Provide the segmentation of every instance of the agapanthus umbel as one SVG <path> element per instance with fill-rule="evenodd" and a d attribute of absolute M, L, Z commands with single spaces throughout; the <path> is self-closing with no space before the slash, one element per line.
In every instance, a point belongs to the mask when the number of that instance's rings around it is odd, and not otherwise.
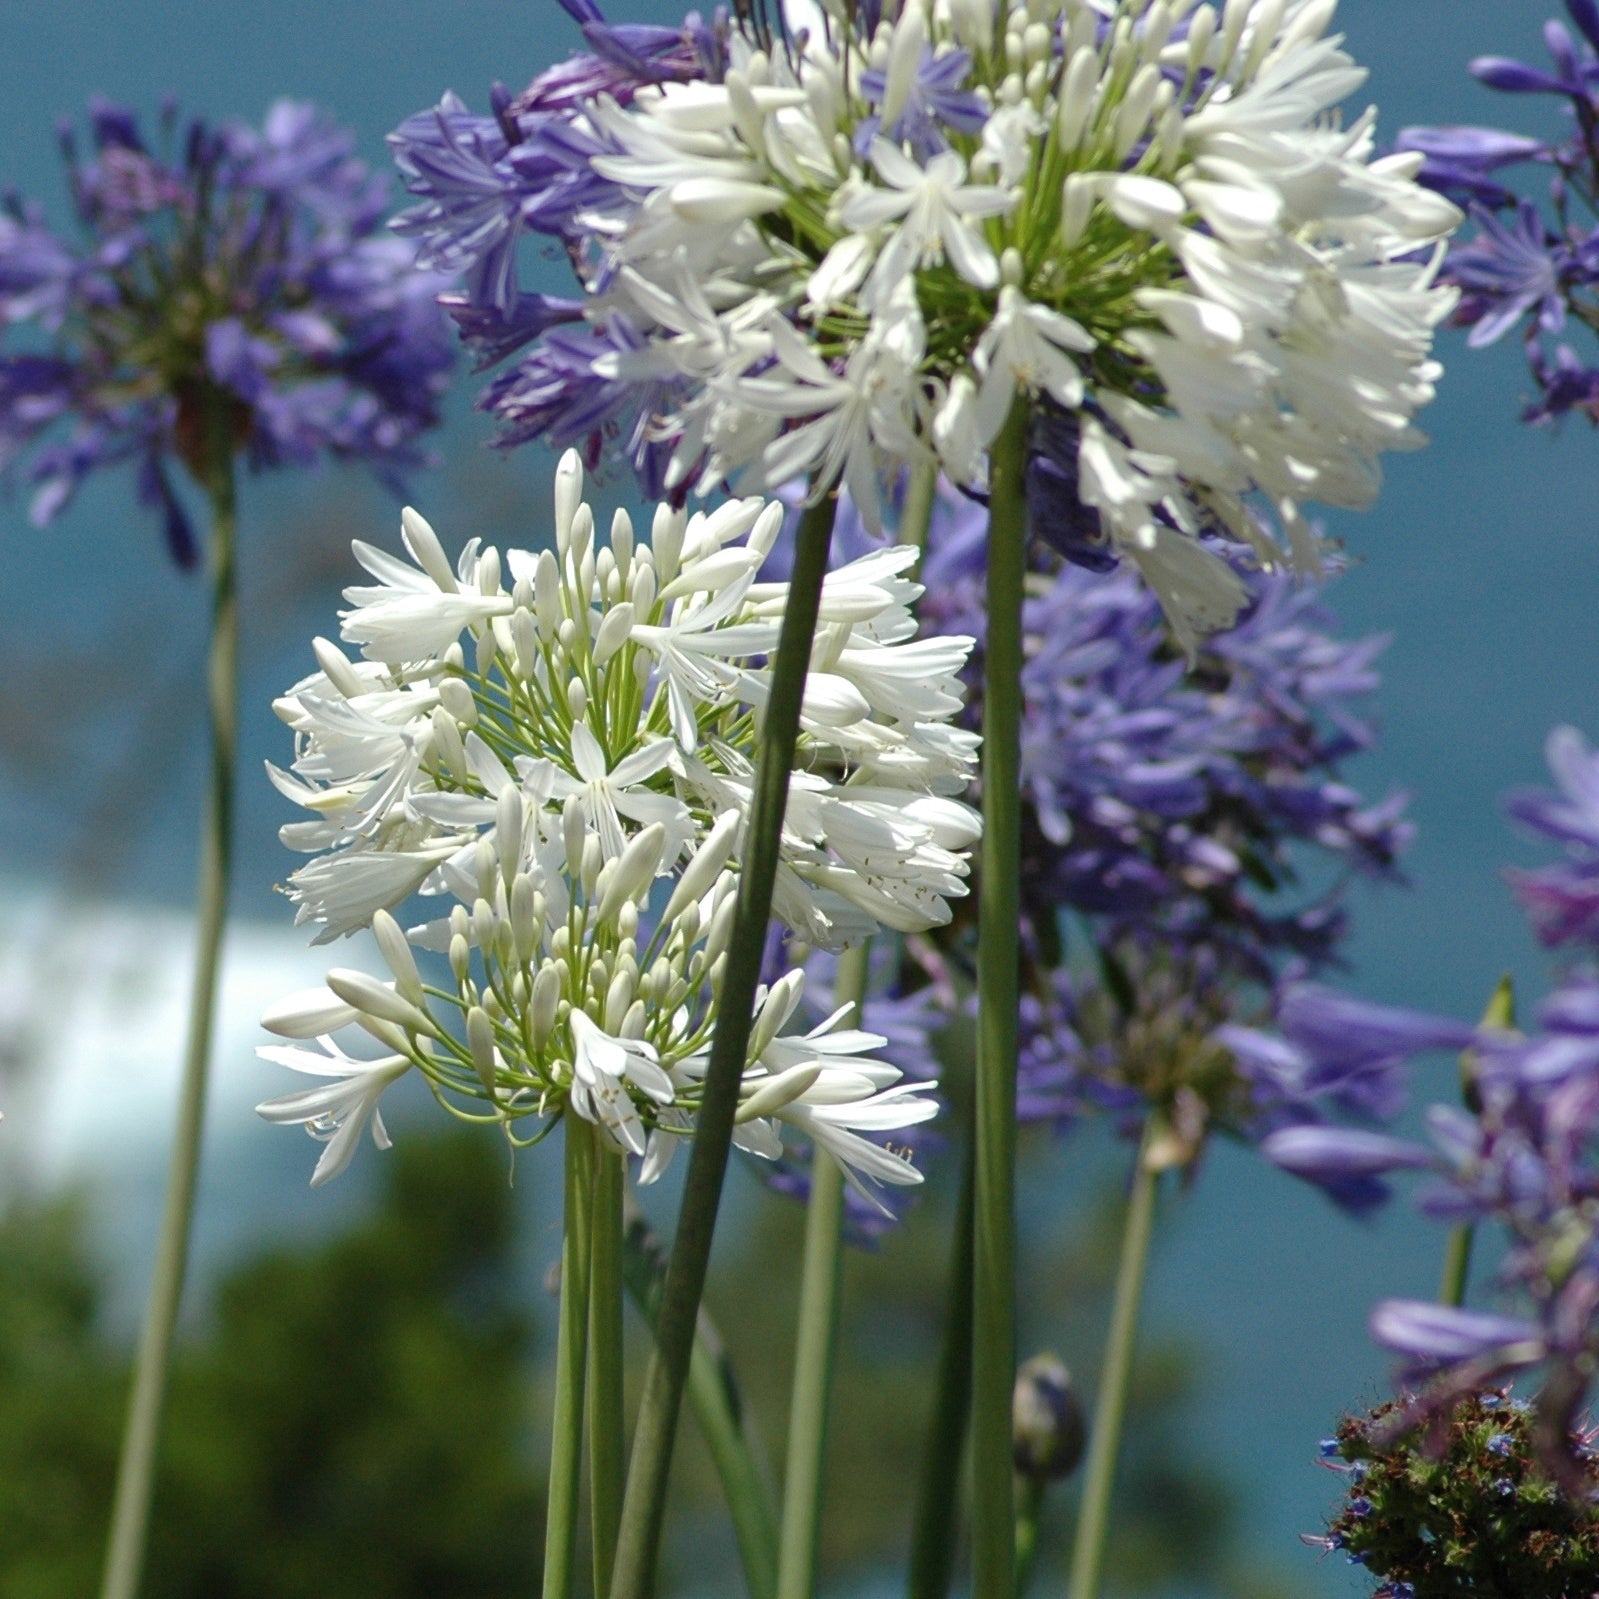
<path fill-rule="evenodd" d="M 882 469 L 936 460 L 956 483 L 982 486 L 986 455 L 1018 397 L 1072 423 L 1039 443 L 1097 551 L 1131 558 L 1160 595 L 1186 647 L 1243 608 L 1246 585 L 1201 536 L 1221 531 L 1278 565 L 1255 506 L 1269 507 L 1302 566 L 1316 560 L 1304 502 L 1364 507 L 1376 493 L 1381 452 L 1419 442 L 1410 419 L 1432 394 L 1431 332 L 1454 298 L 1433 284 L 1434 252 L 1459 213 L 1412 181 L 1420 155 L 1376 156 L 1370 113 L 1344 126 L 1327 114 L 1364 76 L 1329 36 L 1328 0 L 1232 0 L 1221 10 L 1169 0 L 1027 4 L 1014 0 L 827 6 L 787 39 L 750 20 L 660 32 L 649 48 L 628 48 L 588 0 L 566 0 L 597 54 L 551 70 L 482 118 L 450 98 L 394 135 L 397 159 L 420 203 L 401 220 L 430 261 L 469 271 L 469 288 L 452 306 L 486 366 L 505 365 L 482 399 L 513 443 L 542 434 L 598 452 L 614 436 L 653 487 L 679 492 L 731 480 L 769 489 L 804 474 L 819 493 L 841 477 L 874 523 Z M 575 265 L 581 294 L 565 301 L 519 291 L 513 253 L 524 230 L 558 237 Z M 1042 471 L 1034 526 L 1050 520 Z"/>
<path fill-rule="evenodd" d="M 646 539 L 620 511 L 599 543 L 574 453 L 557 470 L 554 550 L 500 552 L 470 542 L 453 568 L 428 524 L 408 511 L 404 532 L 415 566 L 362 544 L 355 550 L 376 583 L 349 590 L 342 637 L 362 647 L 361 662 L 318 640 L 319 668 L 276 706 L 296 735 L 295 772 L 274 779 L 315 818 L 283 829 L 288 844 L 318 855 L 289 880 L 302 919 L 322 923 L 321 940 L 372 925 L 393 981 L 344 970 L 268 1016 L 270 1029 L 301 1039 L 359 1024 L 394 1052 L 381 1062 L 353 1061 L 339 1049 L 272 1048 L 270 1057 L 335 1082 L 262 1107 L 333 1138 L 318 1177 L 340 1170 L 384 1086 L 414 1067 L 442 1098 L 506 1125 L 573 1112 L 602 1127 L 654 1177 L 694 1124 L 733 917 L 754 747 L 788 586 L 760 578 L 785 507 L 744 499 L 692 517 L 663 504 Z M 833 572 L 825 585 L 786 820 L 775 910 L 806 942 L 842 946 L 886 926 L 911 931 L 944 921 L 964 882 L 978 818 L 955 795 L 968 783 L 976 740 L 952 726 L 969 639 L 916 640 L 908 606 L 921 590 L 901 575 L 916 552 L 886 548 Z M 830 1151 L 860 1185 L 917 1181 L 906 1159 L 860 1136 L 924 1121 L 936 1107 L 875 1055 L 884 1038 L 844 1028 L 841 1010 L 804 1032 L 783 1032 L 803 996 L 803 973 L 781 972 L 757 1000 L 737 1140 L 756 1155 L 780 1155 L 779 1121 Z M 406 936 L 389 912 L 416 891 L 454 903 Z M 411 944 L 448 960 L 436 983 L 423 983 Z"/>
<path fill-rule="evenodd" d="M 1462 290 L 1455 322 L 1470 329 L 1467 345 L 1481 348 L 1520 328 L 1539 396 L 1524 409 L 1523 420 L 1545 423 L 1576 410 L 1599 425 L 1599 367 L 1561 338 L 1571 323 L 1599 329 L 1599 231 L 1593 216 L 1599 197 L 1599 150 L 1594 141 L 1599 110 L 1599 7 L 1591 0 L 1565 0 L 1577 36 L 1557 19 L 1544 24 L 1544 38 L 1552 60 L 1548 69 L 1490 55 L 1470 62 L 1470 73 L 1489 87 L 1506 93 L 1552 95 L 1562 102 L 1568 129 L 1546 138 L 1475 126 L 1412 127 L 1401 131 L 1398 147 L 1425 157 L 1420 179 L 1469 208 L 1477 232 L 1450 248 L 1443 275 Z M 1518 168 L 1549 172 L 1548 204 L 1543 210 L 1510 183 Z"/>
<path fill-rule="evenodd" d="M 275 104 L 260 130 L 238 123 L 180 125 L 174 108 L 163 112 L 159 139 L 148 143 L 132 112 L 103 102 L 91 105 L 91 150 L 84 156 L 70 131 L 64 137 L 77 236 L 57 232 L 40 207 L 11 197 L 0 211 L 0 332 L 37 331 L 0 354 L 0 467 L 10 468 L 33 451 L 25 472 L 37 525 L 55 518 L 91 471 L 127 460 L 137 464 L 140 498 L 162 513 L 169 549 L 180 565 L 194 562 L 197 546 L 172 475 L 176 463 L 204 478 L 209 457 L 208 395 L 225 409 L 230 443 L 257 468 L 308 464 L 323 455 L 367 463 L 388 479 L 422 459 L 418 437 L 435 424 L 452 357 L 448 326 L 433 301 L 448 279 L 416 270 L 415 248 L 385 231 L 386 183 L 353 155 L 354 138 L 309 105 Z"/>
<path fill-rule="evenodd" d="M 1599 759 L 1578 729 L 1562 725 L 1551 732 L 1546 743 L 1547 760 L 1558 792 L 1531 788 L 1513 793 L 1506 804 L 1512 817 L 1538 836 L 1561 846 L 1566 858 L 1554 864 L 1529 870 L 1511 870 L 1506 874 L 1539 938 L 1547 945 L 1599 947 Z"/>

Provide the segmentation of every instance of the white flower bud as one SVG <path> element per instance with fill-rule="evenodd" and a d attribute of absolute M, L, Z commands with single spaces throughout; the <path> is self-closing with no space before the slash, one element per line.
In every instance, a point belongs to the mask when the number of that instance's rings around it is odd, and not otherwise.
<path fill-rule="evenodd" d="M 529 1020 L 534 1049 L 543 1050 L 553 1032 L 563 985 L 557 966 L 547 964 L 540 968 L 534 980 L 529 1008 Z"/>
<path fill-rule="evenodd" d="M 563 808 L 562 820 L 563 840 L 567 872 L 575 872 L 582 858 L 584 842 L 587 829 L 580 798 L 574 793 L 568 797 Z"/>
<path fill-rule="evenodd" d="M 484 1009 L 474 1005 L 467 1011 L 466 1028 L 468 1045 L 478 1077 L 491 1101 L 496 1100 L 497 1076 L 497 1063 L 493 1023 Z"/>
<path fill-rule="evenodd" d="M 761 1081 L 751 1096 L 741 1101 L 734 1122 L 741 1124 L 776 1113 L 809 1091 L 823 1074 L 820 1064 L 798 1065 Z"/>
<path fill-rule="evenodd" d="M 657 578 L 660 583 L 668 582 L 675 578 L 681 553 L 686 521 L 685 513 L 662 503 L 657 508 L 653 522 L 651 541 Z"/>
<path fill-rule="evenodd" d="M 618 507 L 613 516 L 610 544 L 616 566 L 625 585 L 630 574 L 634 544 L 634 532 L 630 515 L 623 509 Z"/>
<path fill-rule="evenodd" d="M 483 550 L 479 558 L 477 581 L 479 592 L 490 597 L 498 595 L 501 590 L 502 570 L 499 552 L 493 545 Z"/>
<path fill-rule="evenodd" d="M 531 679 L 535 676 L 536 666 L 540 656 L 540 642 L 538 629 L 531 613 L 525 610 L 517 610 L 511 617 L 510 624 L 517 674 L 524 679 Z"/>
<path fill-rule="evenodd" d="M 341 998 L 328 987 L 324 986 L 293 993 L 268 1008 L 261 1017 L 261 1027 L 279 1036 L 296 1039 L 312 1039 L 335 1031 L 358 1020 L 358 1008 Z"/>
<path fill-rule="evenodd" d="M 727 895 L 721 901 L 712 916 L 703 951 L 706 960 L 714 964 L 728 947 L 737 907 L 737 895 Z"/>
<path fill-rule="evenodd" d="M 641 561 L 633 564 L 629 593 L 635 616 L 647 621 L 654 605 L 657 591 L 657 580 L 653 564 L 647 565 Z"/>
<path fill-rule="evenodd" d="M 573 521 L 580 505 L 583 488 L 583 471 L 580 457 L 575 450 L 569 449 L 562 456 L 556 469 L 554 487 L 554 511 L 557 548 L 563 558 L 570 543 Z"/>
<path fill-rule="evenodd" d="M 507 885 L 517 876 L 523 853 L 524 801 L 521 789 L 509 783 L 501 791 L 496 806 L 496 833 L 501 872 Z"/>
<path fill-rule="evenodd" d="M 419 565 L 442 593 L 458 593 L 458 585 L 445 553 L 432 527 L 418 512 L 408 506 L 401 513 L 403 541 Z"/>
<path fill-rule="evenodd" d="M 1081 142 L 1094 110 L 1099 79 L 1099 64 L 1097 52 L 1086 46 L 1077 50 L 1070 58 L 1058 97 L 1056 126 L 1057 140 L 1064 151 L 1075 150 Z"/>
<path fill-rule="evenodd" d="M 597 666 L 604 666 L 630 638 L 634 624 L 635 614 L 633 605 L 623 601 L 607 611 L 596 634 L 593 646 L 593 658 Z"/>
<path fill-rule="evenodd" d="M 480 677 L 486 677 L 492 669 L 500 652 L 499 639 L 499 626 L 505 619 L 495 618 L 492 625 L 485 628 L 477 638 L 475 649 L 475 665 L 477 673 Z"/>
<path fill-rule="evenodd" d="M 497 851 L 487 839 L 480 839 L 473 849 L 473 863 L 480 896 L 487 898 L 496 894 L 499 871 Z"/>
<path fill-rule="evenodd" d="M 471 947 L 467 938 L 459 934 L 453 934 L 450 940 L 448 956 L 452 972 L 458 987 L 464 986 L 470 973 L 471 955 Z"/>
<path fill-rule="evenodd" d="M 337 646 L 319 635 L 313 641 L 313 649 L 318 665 L 336 691 L 347 700 L 369 692 L 368 686 L 364 684 L 352 664 Z"/>
<path fill-rule="evenodd" d="M 540 914 L 539 897 L 532 878 L 527 873 L 519 873 L 511 885 L 509 909 L 518 962 L 524 963 L 529 961 L 537 950 L 540 930 Z"/>
<path fill-rule="evenodd" d="M 602 845 L 597 835 L 590 833 L 584 837 L 581 854 L 579 873 L 585 896 L 592 904 L 596 894 L 599 874 L 604 860 Z"/>
<path fill-rule="evenodd" d="M 885 71 L 885 88 L 880 110 L 882 125 L 886 131 L 899 121 L 918 73 L 926 40 L 926 17 L 920 0 L 908 0 L 904 11 L 895 27 Z"/>
<path fill-rule="evenodd" d="M 447 767 L 458 776 L 465 776 L 468 770 L 465 752 L 458 725 L 443 705 L 434 708 L 431 719 L 431 728 L 435 749 Z"/>
<path fill-rule="evenodd" d="M 622 1021 L 620 1028 L 616 1030 L 616 1035 L 624 1039 L 642 1040 L 647 1034 L 648 1010 L 642 1000 L 635 1000 L 630 1006 Z"/>
<path fill-rule="evenodd" d="M 441 703 L 459 726 L 470 727 L 475 726 L 478 720 L 478 710 L 472 691 L 466 682 L 460 677 L 446 677 L 440 682 L 438 691 Z"/>
<path fill-rule="evenodd" d="M 748 1058 L 752 1061 L 758 1059 L 771 1043 L 791 1014 L 803 991 L 804 983 L 803 973 L 791 969 L 770 987 L 752 1028 L 748 1048 Z"/>
<path fill-rule="evenodd" d="M 409 1000 L 370 974 L 352 969 L 336 968 L 328 973 L 327 984 L 333 993 L 367 1017 L 392 1023 L 408 1031 L 434 1036 L 437 1030 L 431 1018 Z"/>
<path fill-rule="evenodd" d="M 1082 239 L 1092 212 L 1095 197 L 1093 181 L 1083 173 L 1073 173 L 1066 178 L 1063 185 L 1060 231 L 1063 244 L 1067 249 L 1073 248 Z"/>
<path fill-rule="evenodd" d="M 475 901 L 472 920 L 473 929 L 472 938 L 477 947 L 487 956 L 493 953 L 496 935 L 498 931 L 498 920 L 493 907 L 487 899 L 481 897 Z"/>
<path fill-rule="evenodd" d="M 1136 71 L 1116 115 L 1113 142 L 1115 161 L 1124 162 L 1133 148 L 1144 135 L 1161 81 L 1160 68 L 1154 63 L 1147 62 Z"/>
<path fill-rule="evenodd" d="M 626 971 L 617 973 L 611 980 L 606 993 L 604 1008 L 604 1029 L 614 1036 L 619 1034 L 623 1022 L 632 1003 L 634 990 L 634 978 Z"/>
<path fill-rule="evenodd" d="M 423 988 L 413 953 L 404 933 L 392 915 L 387 910 L 379 908 L 373 915 L 371 926 L 380 950 L 394 977 L 397 991 L 412 1004 L 420 1006 L 424 1003 Z"/>
<path fill-rule="evenodd" d="M 1211 44 L 1215 36 L 1217 17 L 1213 6 L 1207 4 L 1199 7 L 1190 18 L 1187 40 L 1186 73 L 1190 80 L 1197 76 L 1202 67 L 1206 64 Z"/>
<path fill-rule="evenodd" d="M 739 811 L 729 810 L 719 816 L 704 841 L 683 869 L 662 916 L 663 926 L 682 920 L 685 912 L 705 895 L 716 881 L 732 852 L 741 818 Z M 692 942 L 692 932 L 687 938 Z"/>
<path fill-rule="evenodd" d="M 653 823 L 630 841 L 613 864 L 615 869 L 610 881 L 601 891 L 598 909 L 598 920 L 603 925 L 615 919 L 624 904 L 647 895 L 651 883 L 660 866 L 665 846 L 665 827 L 660 823 Z"/>

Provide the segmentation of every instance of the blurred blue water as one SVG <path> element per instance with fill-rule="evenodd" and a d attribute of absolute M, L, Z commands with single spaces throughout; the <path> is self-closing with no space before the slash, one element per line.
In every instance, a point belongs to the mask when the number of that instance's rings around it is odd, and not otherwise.
<path fill-rule="evenodd" d="M 1552 438 L 1514 422 L 1526 384 L 1514 347 L 1473 355 L 1445 334 L 1443 395 L 1423 420 L 1435 442 L 1419 455 L 1394 458 L 1378 510 L 1332 521 L 1358 561 L 1334 597 L 1350 629 L 1393 632 L 1381 704 L 1384 744 L 1357 771 L 1364 786 L 1412 789 L 1421 836 L 1411 859 L 1413 892 L 1362 898 L 1353 959 L 1359 987 L 1371 996 L 1474 1014 L 1503 968 L 1535 996 L 1544 970 L 1497 876 L 1504 861 L 1528 857 L 1498 815 L 1503 790 L 1540 777 L 1543 735 L 1563 719 L 1599 734 L 1599 540 L 1594 493 L 1599 447 L 1584 425 Z M 7 641 L 6 748 L 0 752 L 0 882 L 50 884 L 73 859 L 97 893 L 182 903 L 188 891 L 198 744 L 186 734 L 197 710 L 203 600 L 196 584 L 164 566 L 155 529 L 133 507 L 128 483 L 96 484 L 56 529 L 32 532 L 15 502 L 0 503 L 0 623 Z M 255 117 L 280 94 L 317 99 L 357 129 L 366 155 L 383 161 L 382 133 L 450 86 L 480 106 L 494 77 L 522 80 L 577 40 L 554 0 L 399 0 L 236 7 L 182 0 L 58 0 L 49 7 L 0 6 L 0 58 L 9 70 L 0 112 L 0 183 L 55 203 L 61 192 L 51 124 L 98 91 L 150 108 L 169 89 L 196 112 Z M 1384 1368 L 1361 1330 L 1367 1305 L 1382 1293 L 1430 1291 L 1441 1241 L 1401 1212 L 1357 1228 L 1241 1151 L 1222 1149 L 1172 1215 L 1154 1266 L 1151 1318 L 1203 1341 L 1215 1354 L 1201 1447 L 1252 1484 L 1252 1534 L 1288 1565 L 1300 1559 L 1292 1534 L 1315 1525 L 1331 1490 L 1311 1458 L 1336 1409 L 1380 1392 Z M 351 475 L 247 488 L 245 593 L 280 588 L 280 604 L 247 649 L 243 742 L 251 773 L 288 749 L 267 702 L 304 669 L 311 632 L 329 629 L 348 536 L 390 538 L 396 519 L 388 501 Z M 1494 0 L 1345 0 L 1342 19 L 1388 134 L 1403 123 L 1553 117 L 1552 107 L 1490 95 L 1464 76 L 1466 58 L 1487 51 L 1536 57 L 1545 5 Z M 416 496 L 452 542 L 476 532 L 538 536 L 549 463 L 536 451 L 510 462 L 490 459 L 463 393 L 441 447 L 452 465 L 416 484 Z M 241 796 L 239 913 L 285 922 L 271 889 L 286 867 L 273 835 L 284 808 L 263 782 L 247 775 Z M 52 735 L 59 674 L 88 660 L 95 741 L 58 747 Z M 220 1216 L 240 1215 L 251 1169 L 283 1181 L 283 1161 L 263 1157 L 207 1171 L 206 1203 Z M 1071 1190 L 1069 1148 L 1024 1198 L 1041 1215 Z M 126 801 L 96 814 L 85 839 L 84 808 L 106 783 Z M 1324 1564 L 1313 1578 L 1327 1594 L 1350 1590 L 1343 1568 Z M 666 20 L 669 6 L 640 0 L 626 14 Z M 154 763 L 179 781 L 146 783 Z M 294 589 L 310 556 L 310 594 Z"/>

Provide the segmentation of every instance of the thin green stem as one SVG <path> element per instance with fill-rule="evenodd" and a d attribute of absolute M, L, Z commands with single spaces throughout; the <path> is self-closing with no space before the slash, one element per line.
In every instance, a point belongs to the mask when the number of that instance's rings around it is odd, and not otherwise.
<path fill-rule="evenodd" d="M 1458 1307 L 1464 1304 L 1469 1281 L 1470 1265 L 1474 1241 L 1474 1225 L 1463 1223 L 1451 1229 L 1448 1239 L 1439 1293 L 1440 1304 Z M 1482 1016 L 1482 1027 L 1509 1031 L 1515 1027 L 1515 1006 L 1512 980 L 1507 973 L 1496 986 Z M 1462 1100 L 1473 1115 L 1482 1109 L 1477 1080 L 1477 1061 L 1475 1051 L 1468 1049 L 1460 1056 L 1459 1069 Z"/>
<path fill-rule="evenodd" d="M 1019 1486 L 1015 1537 L 1016 1543 L 1016 1593 L 1019 1599 L 1024 1595 L 1028 1586 L 1036 1553 L 1038 1531 L 1047 1483 L 1042 1476 L 1031 1475 L 1021 1478 Z"/>
<path fill-rule="evenodd" d="M 589 1426 L 590 1494 L 595 1599 L 604 1599 L 609 1591 L 625 1471 L 625 1429 L 623 1399 L 624 1362 L 622 1308 L 623 1280 L 622 1246 L 625 1163 L 620 1153 L 600 1148 L 594 1161 L 589 1324 Z"/>
<path fill-rule="evenodd" d="M 673 1249 L 661 1298 L 655 1347 L 646 1373 L 624 1499 L 611 1599 L 648 1599 L 652 1591 L 677 1422 L 689 1368 L 752 1023 L 804 690 L 830 545 L 837 497 L 829 492 L 803 513 L 756 763 L 754 791 L 730 945 Z"/>
<path fill-rule="evenodd" d="M 776 1599 L 778 1520 L 766 1474 L 760 1466 L 760 1450 L 748 1426 L 736 1376 L 715 1325 L 703 1307 L 699 1313 L 686 1394 L 715 1465 L 733 1523 L 749 1599 Z M 641 1214 L 629 1217 L 623 1239 L 623 1268 L 627 1288 L 652 1330 L 666 1269 L 665 1250 Z"/>
<path fill-rule="evenodd" d="M 237 726 L 238 626 L 236 571 L 236 501 L 232 438 L 223 402 L 214 396 L 207 408 L 207 492 L 213 516 L 209 552 L 212 610 L 207 692 L 211 760 L 200 848 L 197 896 L 197 953 L 176 1127 L 154 1273 L 134 1371 L 114 1495 L 101 1599 L 135 1599 L 142 1579 L 169 1364 L 185 1278 L 197 1182 L 218 981 L 229 892 Z"/>
<path fill-rule="evenodd" d="M 925 551 L 932 516 L 935 507 L 938 478 L 938 467 L 936 461 L 917 466 L 910 471 L 898 531 L 898 542 Z"/>
<path fill-rule="evenodd" d="M 982 771 L 983 832 L 978 910 L 976 1148 L 972 1426 L 973 1577 L 975 1599 L 1013 1599 L 1014 1529 L 1011 1414 L 1016 1358 L 1014 1255 L 1015 1117 L 1019 946 L 1021 646 L 1026 523 L 1024 476 L 1028 410 L 1020 395 L 991 451 Z"/>
<path fill-rule="evenodd" d="M 565 1170 L 564 1221 L 551 1450 L 549 1469 L 542 1599 L 570 1599 L 580 1503 L 586 1358 L 587 1353 L 592 1210 L 594 1192 L 595 1134 L 589 1123 L 571 1112 L 564 1117 Z"/>
<path fill-rule="evenodd" d="M 1470 1224 L 1459 1224 L 1451 1229 L 1448 1237 L 1439 1294 L 1439 1303 L 1448 1306 L 1459 1307 L 1465 1303 L 1474 1238 L 1474 1227 Z"/>
<path fill-rule="evenodd" d="M 838 1321 L 844 1184 L 841 1168 L 821 1147 L 813 1144 L 811 1181 L 802 1271 L 784 1484 L 777 1599 L 809 1599 L 814 1592 L 823 1494 L 823 1473 L 832 1369 Z M 867 981 L 869 945 L 864 943 L 840 956 L 833 1000 L 835 1008 L 849 1003 L 860 1008 Z"/>
<path fill-rule="evenodd" d="M 1149 1253 L 1159 1174 L 1147 1159 L 1158 1132 L 1158 1118 L 1152 1115 L 1146 1127 L 1135 1165 L 1102 1372 L 1091 1431 L 1084 1486 L 1074 1544 L 1068 1599 L 1097 1599 L 1101 1582 L 1111 1502 L 1130 1383 L 1139 1315 Z"/>
<path fill-rule="evenodd" d="M 947 1303 L 933 1409 L 928 1428 L 914 1521 L 907 1587 L 908 1599 L 946 1599 L 953 1577 L 960 1522 L 959 1489 L 971 1396 L 971 1353 L 973 1310 L 973 1257 L 975 1150 L 970 1136 L 966 1140 L 959 1205 L 951 1245 Z"/>

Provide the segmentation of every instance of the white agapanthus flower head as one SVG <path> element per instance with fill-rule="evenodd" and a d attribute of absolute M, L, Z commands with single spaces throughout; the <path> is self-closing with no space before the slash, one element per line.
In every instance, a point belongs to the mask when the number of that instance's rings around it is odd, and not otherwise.
<path fill-rule="evenodd" d="M 1036 502 L 1034 530 L 1069 554 L 1085 537 L 1138 563 L 1185 641 L 1230 620 L 1245 598 L 1234 571 L 1202 542 L 1212 536 L 1251 545 L 1262 565 L 1316 561 L 1304 505 L 1363 507 L 1375 496 L 1382 452 L 1420 442 L 1412 421 L 1439 376 L 1429 343 L 1454 294 L 1434 283 L 1441 241 L 1459 219 L 1453 206 L 1414 181 L 1420 155 L 1379 156 L 1370 112 L 1345 123 L 1335 109 L 1365 77 L 1330 33 L 1336 0 L 963 0 L 819 0 L 793 12 L 787 41 L 750 21 L 734 22 L 699 76 L 545 106 L 538 81 L 511 109 L 500 137 L 536 148 L 558 123 L 564 189 L 504 188 L 527 217 L 554 214 L 584 283 L 585 345 L 565 323 L 547 335 L 518 310 L 474 305 L 485 349 L 529 346 L 488 397 L 518 437 L 563 429 L 563 402 L 633 419 L 634 450 L 669 485 L 738 483 L 767 491 L 800 474 L 820 493 L 842 477 L 870 521 L 882 473 L 934 458 L 955 482 L 981 488 L 985 456 L 1018 397 L 1054 425 L 1036 442 L 1058 482 L 1082 483 L 1069 516 Z M 437 176 L 413 228 L 468 263 L 483 190 L 448 193 Z M 574 148 L 590 152 L 580 184 L 570 167 Z"/>
<path fill-rule="evenodd" d="M 317 640 L 318 669 L 276 703 L 297 741 L 293 770 L 272 777 L 313 818 L 284 828 L 284 842 L 314 855 L 288 882 L 301 919 L 321 925 L 320 941 L 370 927 L 391 978 L 335 968 L 324 988 L 287 1000 L 264 1019 L 270 1031 L 319 1046 L 271 1046 L 265 1056 L 328 1082 L 262 1106 L 270 1120 L 302 1122 L 329 1141 L 316 1181 L 343 1170 L 365 1123 L 385 1143 L 377 1096 L 413 1067 L 447 1103 L 513 1130 L 525 1118 L 585 1117 L 654 1176 L 694 1123 L 733 917 L 756 745 L 788 585 L 760 578 L 786 507 L 732 500 L 707 515 L 660 507 L 646 539 L 620 511 L 601 541 L 574 454 L 556 472 L 554 547 L 537 553 L 468 546 L 452 567 L 431 527 L 410 510 L 402 521 L 409 562 L 358 543 L 355 552 L 375 583 L 347 590 L 341 634 L 364 658 Z M 886 548 L 830 573 L 822 599 L 779 869 L 777 911 L 803 942 L 841 948 L 885 926 L 910 931 L 949 919 L 949 898 L 963 893 L 978 817 L 957 797 L 972 775 L 975 740 L 952 726 L 970 639 L 917 641 L 909 606 L 921 589 L 903 575 L 915 552 Z M 745 1148 L 775 1156 L 784 1122 L 836 1151 L 856 1182 L 918 1181 L 914 1169 L 858 1132 L 913 1124 L 933 1114 L 933 1101 L 891 1088 L 898 1074 L 872 1057 L 884 1040 L 835 1027 L 793 1039 L 782 1033 L 804 980 L 792 971 L 758 999 L 737 1136 Z M 348 1056 L 329 1035 L 361 1027 L 390 1053 L 375 1063 Z M 438 915 L 404 931 L 393 914 L 415 893 L 443 901 Z"/>

